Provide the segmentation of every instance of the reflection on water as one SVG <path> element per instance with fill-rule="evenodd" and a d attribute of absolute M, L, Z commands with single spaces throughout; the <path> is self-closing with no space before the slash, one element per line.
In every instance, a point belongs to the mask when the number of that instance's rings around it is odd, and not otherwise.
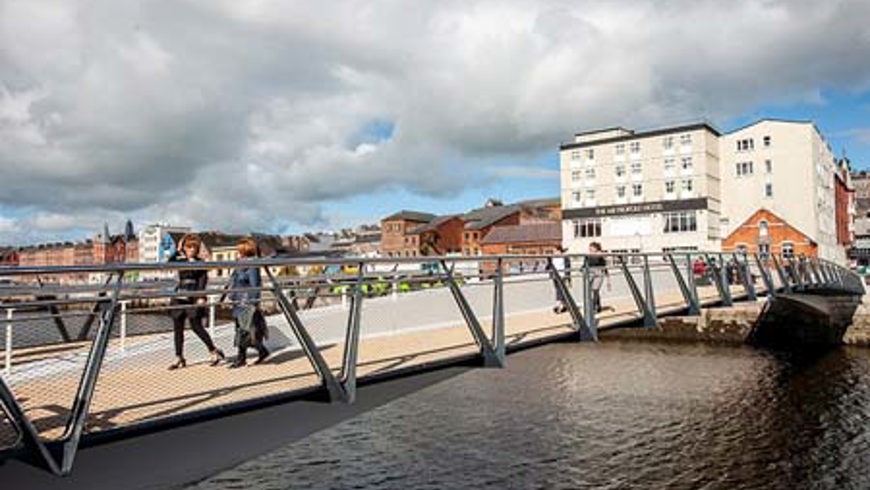
<path fill-rule="evenodd" d="M 476 369 L 391 403 L 202 482 L 197 488 L 219 489 L 348 488 L 826 488 L 870 488 L 870 350 L 843 348 L 817 359 L 795 359 L 745 347 L 604 342 L 599 344 L 557 344 L 509 356 L 507 369 Z"/>

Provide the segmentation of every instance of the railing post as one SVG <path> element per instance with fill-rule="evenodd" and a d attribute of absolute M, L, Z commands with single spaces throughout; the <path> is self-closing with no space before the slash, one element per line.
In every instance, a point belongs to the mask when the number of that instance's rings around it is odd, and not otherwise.
<path fill-rule="evenodd" d="M 119 302 L 120 304 L 121 316 L 120 321 L 119 344 L 120 352 L 125 354 L 126 350 L 127 322 L 127 307 L 128 301 L 124 300 Z"/>
<path fill-rule="evenodd" d="M 581 340 L 590 340 L 597 341 L 597 332 L 598 320 L 596 308 L 593 301 L 592 280 L 590 268 L 588 261 L 588 257 L 585 257 L 582 271 L 583 289 L 583 311 L 587 329 L 590 335 L 590 339 L 584 339 L 581 331 Z"/>
<path fill-rule="evenodd" d="M 503 276 L 503 263 L 502 258 L 498 258 L 496 264 L 496 274 L 494 279 L 492 333 L 494 344 L 494 349 L 496 357 L 503 366 L 506 362 L 505 323 Z"/>
<path fill-rule="evenodd" d="M 217 301 L 219 298 L 213 295 L 209 295 L 208 298 L 209 309 L 208 310 L 208 327 L 211 338 L 215 338 L 216 320 L 216 313 Z"/>
<path fill-rule="evenodd" d="M 346 403 L 354 403 L 356 394 L 356 371 L 360 338 L 361 314 L 361 310 L 363 298 L 362 291 L 362 287 L 364 275 L 364 263 L 360 261 L 358 276 L 353 288 L 344 349 L 344 359 L 340 381 L 343 388 Z"/>
<path fill-rule="evenodd" d="M 774 285 L 768 269 L 766 265 L 762 263 L 760 256 L 757 253 L 753 254 L 760 273 L 762 277 L 762 281 L 764 282 L 768 297 L 774 297 L 776 293 Z"/>
<path fill-rule="evenodd" d="M 656 326 L 656 318 L 646 303 L 644 298 L 641 294 L 636 282 L 628 268 L 624 257 L 620 255 L 618 257 L 620 264 L 622 270 L 631 293 L 637 306 L 639 313 L 641 313 L 643 321 L 643 325 L 646 327 L 652 327 Z"/>
<path fill-rule="evenodd" d="M 797 260 L 792 256 L 789 260 L 790 267 L 792 275 L 795 281 L 797 286 L 797 290 L 802 291 L 806 289 L 803 274 L 801 269 L 799 260 Z"/>
<path fill-rule="evenodd" d="M 726 277 L 723 256 L 719 254 L 718 259 L 714 266 L 709 254 L 705 254 L 708 266 L 710 267 L 713 274 L 717 289 L 720 297 L 720 301 L 723 306 L 732 306 L 733 303 L 730 292 L 730 286 L 728 283 L 728 278 Z"/>
<path fill-rule="evenodd" d="M 693 300 L 694 313 L 689 313 L 695 315 L 700 314 L 700 300 L 694 275 L 694 271 L 690 253 L 686 253 L 687 267 L 687 273 L 686 280 L 689 291 Z M 691 308 L 690 306 L 690 311 L 693 311 Z"/>
<path fill-rule="evenodd" d="M 696 315 L 700 312 L 695 298 L 690 291 L 686 283 L 672 254 L 666 254 L 665 256 L 673 272 L 679 288 L 686 302 L 689 315 Z M 689 273 L 691 274 L 694 272 L 690 270 Z"/>
<path fill-rule="evenodd" d="M 580 312 L 567 284 L 556 268 L 554 263 L 552 257 L 548 257 L 546 267 L 551 276 L 557 296 L 562 298 L 564 305 L 571 316 L 574 328 L 579 334 L 580 340 L 597 340 L 597 335 L 589 328 L 588 323 Z"/>
<path fill-rule="evenodd" d="M 786 294 L 791 294 L 792 290 L 791 286 L 776 256 L 776 255 L 771 254 L 772 259 L 778 275 L 783 286 L 783 288 Z"/>
<path fill-rule="evenodd" d="M 647 306 L 650 311 L 653 318 L 657 318 L 657 314 L 654 295 L 651 272 L 648 257 L 648 255 L 643 255 L 643 269 L 644 287 L 645 299 Z M 655 322 L 651 325 L 655 327 Z"/>
<path fill-rule="evenodd" d="M 398 276 L 394 275 L 393 278 L 391 285 L 391 300 L 395 302 L 396 301 L 398 300 Z"/>
<path fill-rule="evenodd" d="M 491 342 L 481 327 L 477 318 L 462 292 L 453 275 L 452 269 L 448 267 L 445 260 L 441 260 L 440 263 L 444 270 L 447 283 L 453 297 L 472 335 L 479 347 L 482 358 L 486 367 L 502 367 L 504 361 L 499 359 Z"/>
<path fill-rule="evenodd" d="M 739 255 L 735 252 L 734 257 L 736 266 L 738 267 L 744 283 L 744 289 L 747 295 L 747 299 L 750 301 L 757 301 L 757 296 L 747 257 L 745 254 L 739 254 L 743 256 L 743 261 L 739 260 Z"/>
<path fill-rule="evenodd" d="M 14 308 L 7 308 L 5 328 L 5 354 L 4 371 L 7 376 L 11 374 L 13 341 L 13 326 L 12 319 L 13 321 Z"/>

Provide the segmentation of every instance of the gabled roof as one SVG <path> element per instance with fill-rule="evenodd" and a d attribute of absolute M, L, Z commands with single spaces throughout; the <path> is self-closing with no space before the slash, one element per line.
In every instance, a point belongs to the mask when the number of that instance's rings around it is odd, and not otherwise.
<path fill-rule="evenodd" d="M 407 210 L 403 210 L 399 212 L 382 219 L 382 221 L 399 220 L 414 221 L 423 223 L 427 223 L 437 217 L 434 214 L 414 211 Z"/>
<path fill-rule="evenodd" d="M 465 229 L 470 230 L 477 230 L 485 228 L 494 224 L 512 215 L 521 211 L 521 206 L 517 204 L 489 207 L 480 208 L 473 210 L 461 217 L 466 222 Z"/>
<path fill-rule="evenodd" d="M 433 231 L 443 224 L 457 218 L 461 218 L 461 215 L 446 215 L 442 216 L 437 216 L 427 223 L 416 227 L 408 231 L 408 234 L 418 234 L 423 233 L 429 231 Z"/>
<path fill-rule="evenodd" d="M 733 235 L 738 232 L 739 229 L 745 226 L 749 226 L 749 223 L 757 216 L 761 213 L 767 213 L 786 226 L 804 237 L 812 243 L 817 243 L 810 236 L 794 226 L 777 214 L 766 208 L 760 208 L 755 211 L 745 220 L 742 223 L 733 229 L 735 230 L 724 239 L 727 240 Z"/>
<path fill-rule="evenodd" d="M 531 224 L 494 227 L 486 236 L 482 242 L 483 244 L 504 243 L 548 242 L 556 242 L 561 243 L 562 237 L 561 225 L 558 223 L 537 223 Z"/>

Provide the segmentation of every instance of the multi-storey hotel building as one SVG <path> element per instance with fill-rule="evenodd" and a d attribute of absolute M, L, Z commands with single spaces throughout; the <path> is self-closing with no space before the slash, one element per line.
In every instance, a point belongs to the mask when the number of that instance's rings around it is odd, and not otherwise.
<path fill-rule="evenodd" d="M 720 245 L 720 187 L 719 131 L 704 123 L 643 132 L 614 128 L 576 134 L 573 142 L 562 145 L 560 149 L 563 216 L 563 240 L 570 252 L 579 253 L 586 252 L 590 242 L 598 240 L 607 251 L 648 252 L 691 250 L 717 250 Z"/>
<path fill-rule="evenodd" d="M 686 250 L 717 250 L 816 256 L 844 262 L 846 245 L 851 241 L 852 195 L 847 163 L 838 161 L 813 122 L 762 120 L 724 135 L 705 123 L 641 132 L 615 128 L 576 134 L 574 140 L 560 147 L 563 217 L 563 241 L 571 252 L 585 252 L 591 241 L 599 241 L 607 251 L 664 252 Z"/>

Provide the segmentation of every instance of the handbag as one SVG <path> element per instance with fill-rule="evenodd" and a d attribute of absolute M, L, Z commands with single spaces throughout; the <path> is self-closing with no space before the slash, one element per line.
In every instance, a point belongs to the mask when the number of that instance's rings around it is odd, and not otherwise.
<path fill-rule="evenodd" d="M 245 305 L 238 316 L 238 320 L 240 329 L 247 332 L 252 332 L 253 328 L 254 319 L 256 312 L 256 307 L 252 305 Z"/>

